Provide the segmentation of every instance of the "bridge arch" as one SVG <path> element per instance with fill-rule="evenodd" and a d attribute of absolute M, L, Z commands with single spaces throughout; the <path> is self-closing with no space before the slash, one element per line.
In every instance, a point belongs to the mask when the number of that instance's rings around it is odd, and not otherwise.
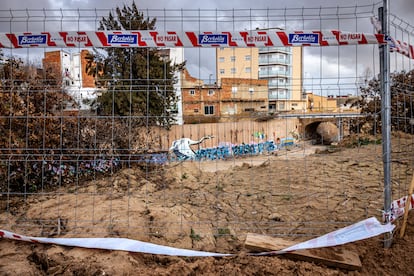
<path fill-rule="evenodd" d="M 320 141 L 321 137 L 317 132 L 317 127 L 324 121 L 314 121 L 304 126 L 304 137 L 302 137 L 306 140 L 311 140 Z"/>
<path fill-rule="evenodd" d="M 338 118 L 307 118 L 305 119 L 301 119 L 302 132 L 302 136 L 304 140 L 311 140 L 313 144 L 329 144 L 334 141 L 338 141 L 340 137 L 341 129 L 342 125 L 338 122 Z M 322 134 L 320 128 L 318 132 L 318 127 L 323 123 L 330 123 L 336 126 L 337 133 L 332 136 L 333 132 L 332 127 L 327 129 L 322 127 Z M 324 131 L 326 131 L 326 135 L 323 134 Z M 327 139 L 325 138 L 330 137 Z"/>

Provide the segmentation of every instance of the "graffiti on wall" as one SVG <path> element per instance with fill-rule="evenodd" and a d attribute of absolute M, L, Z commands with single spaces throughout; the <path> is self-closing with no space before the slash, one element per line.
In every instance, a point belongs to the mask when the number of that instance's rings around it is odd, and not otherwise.
<path fill-rule="evenodd" d="M 192 140 L 188 138 L 183 138 L 173 141 L 172 145 L 169 150 L 171 152 L 180 160 L 188 160 L 186 159 L 192 160 L 197 159 L 197 154 L 191 147 L 192 145 L 196 145 L 201 144 L 204 140 L 214 138 L 214 136 L 208 135 L 209 136 L 205 136 L 198 140 Z"/>
<path fill-rule="evenodd" d="M 278 138 L 276 143 L 272 140 L 257 143 L 253 142 L 246 144 L 244 143 L 240 144 L 220 143 L 218 147 L 201 148 L 197 150 L 192 150 L 191 145 L 199 145 L 206 139 L 214 138 L 211 136 L 206 136 L 197 141 L 186 138 L 182 138 L 174 141 L 169 151 L 174 155 L 169 159 L 172 161 L 195 160 L 213 160 L 226 159 L 232 157 L 243 157 L 264 154 L 270 154 L 282 148 L 294 145 L 294 139 L 290 137 L 280 139 Z"/>
<path fill-rule="evenodd" d="M 252 136 L 257 139 L 262 140 L 264 140 L 266 137 L 266 133 L 265 135 L 264 131 L 257 131 L 253 133 Z"/>

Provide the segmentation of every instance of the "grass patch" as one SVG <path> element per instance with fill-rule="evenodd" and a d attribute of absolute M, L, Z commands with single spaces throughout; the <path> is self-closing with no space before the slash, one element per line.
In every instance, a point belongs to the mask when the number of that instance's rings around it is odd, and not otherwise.
<path fill-rule="evenodd" d="M 218 228 L 217 230 L 217 234 L 216 236 L 230 235 L 230 229 L 228 228 Z"/>
<path fill-rule="evenodd" d="M 194 241 L 199 241 L 203 238 L 198 234 L 197 235 L 192 227 L 191 229 L 190 238 Z"/>

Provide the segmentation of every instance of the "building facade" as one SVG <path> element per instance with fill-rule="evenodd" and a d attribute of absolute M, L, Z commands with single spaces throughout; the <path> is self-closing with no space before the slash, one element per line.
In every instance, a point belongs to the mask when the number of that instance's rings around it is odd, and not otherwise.
<path fill-rule="evenodd" d="M 268 108 L 269 104 L 268 97 L 268 84 L 267 80 L 263 80 L 244 78 L 221 78 L 221 97 L 220 101 L 221 105 L 221 121 L 232 121 L 234 116 L 237 120 L 244 119 L 250 119 L 268 115 Z"/>
<path fill-rule="evenodd" d="M 306 95 L 303 94 L 302 79 L 302 47 L 265 47 L 261 48 L 220 48 L 216 49 L 216 71 L 218 84 L 222 78 L 246 78 L 268 80 L 268 88 L 269 112 L 283 112 L 295 110 L 306 110 Z"/>
<path fill-rule="evenodd" d="M 269 111 L 282 112 L 294 110 L 306 110 L 306 98 L 303 94 L 302 81 L 302 47 L 264 47 L 259 49 L 259 79 L 267 79 L 269 84 Z"/>
<path fill-rule="evenodd" d="M 268 114 L 268 103 L 267 80 L 258 80 L 239 78 L 222 78 L 219 83 L 213 84 L 205 84 L 202 80 L 192 77 L 187 70 L 183 70 L 181 79 L 182 81 L 182 90 L 181 88 L 184 124 L 221 122 L 245 119 Z"/>
<path fill-rule="evenodd" d="M 216 48 L 216 78 L 219 84 L 222 78 L 242 78 L 259 79 L 258 70 L 259 70 L 258 55 L 258 48 Z"/>

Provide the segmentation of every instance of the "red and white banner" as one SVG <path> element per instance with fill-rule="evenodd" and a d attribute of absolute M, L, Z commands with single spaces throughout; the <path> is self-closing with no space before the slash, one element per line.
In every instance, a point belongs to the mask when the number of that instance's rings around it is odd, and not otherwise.
<path fill-rule="evenodd" d="M 281 30 L 265 30 L 243 31 L 219 32 L 168 31 L 146 30 L 132 30 L 130 31 L 89 31 L 33 32 L 11 33 L 0 33 L 0 48 L 31 48 L 36 47 L 47 48 L 51 47 L 64 48 L 78 47 L 82 48 L 91 47 L 205 47 L 255 47 L 300 46 L 332 46 L 347 45 L 370 44 L 383 44 L 387 43 L 383 35 L 378 34 L 343 32 L 338 30 L 314 31 L 294 31 L 290 32 Z"/>
<path fill-rule="evenodd" d="M 392 38 L 390 38 L 391 43 L 390 44 L 390 51 L 393 52 L 397 52 L 410 58 L 410 59 L 414 59 L 414 49 L 413 45 L 411 45 L 405 42 L 401 42 L 400 40 L 396 40 Z"/>
<path fill-rule="evenodd" d="M 402 42 L 391 37 L 386 38 L 386 39 L 390 46 L 390 52 L 396 52 L 404 55 L 410 58 L 410 59 L 414 59 L 414 49 L 413 45 L 411 45 L 405 42 Z M 377 32 L 377 33 L 381 33 L 382 29 L 381 23 L 377 17 L 371 17 L 371 22 Z"/>
<path fill-rule="evenodd" d="M 406 203 L 407 204 L 408 202 L 409 206 L 409 210 L 413 209 L 414 207 L 414 194 L 412 194 L 408 200 L 408 196 L 405 196 L 399 199 L 395 200 L 391 203 L 391 212 L 389 220 L 392 222 L 400 217 L 404 215 Z"/>

